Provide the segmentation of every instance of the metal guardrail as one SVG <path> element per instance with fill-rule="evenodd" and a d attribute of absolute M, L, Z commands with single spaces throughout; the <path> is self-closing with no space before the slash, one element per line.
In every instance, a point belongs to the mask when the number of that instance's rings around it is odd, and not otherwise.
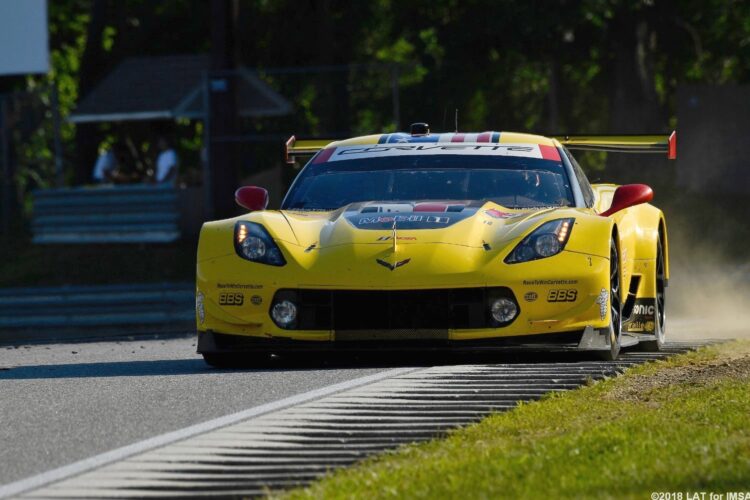
<path fill-rule="evenodd" d="M 34 213 L 32 223 L 33 243 L 86 243 L 131 242 L 146 243 L 175 241 L 180 237 L 178 199 L 178 190 L 170 186 L 137 185 L 82 187 L 38 190 L 34 191 Z"/>
<path fill-rule="evenodd" d="M 103 329 L 164 326 L 184 327 L 194 321 L 194 285 L 190 283 L 160 283 L 156 284 L 15 288 L 0 289 L 0 341 L 14 340 L 16 332 L 27 330 L 48 330 L 52 333 L 74 329 Z"/>

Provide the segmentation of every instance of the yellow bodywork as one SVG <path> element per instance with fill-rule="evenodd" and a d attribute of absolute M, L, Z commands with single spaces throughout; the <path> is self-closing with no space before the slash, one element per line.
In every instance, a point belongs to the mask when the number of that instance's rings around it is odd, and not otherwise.
<path fill-rule="evenodd" d="M 472 217 L 445 229 L 399 230 L 395 250 L 392 241 L 377 241 L 378 237 L 391 235 L 391 231 L 359 230 L 344 221 L 332 222 L 332 212 L 265 211 L 203 225 L 198 252 L 197 288 L 204 298 L 205 315 L 197 320 L 199 331 L 266 337 L 279 337 L 303 340 L 336 340 L 334 331 L 283 330 L 270 319 L 269 310 L 275 291 L 292 288 L 364 290 L 369 289 L 421 289 L 504 286 L 512 289 L 522 311 L 513 323 L 500 329 L 449 330 L 449 339 L 458 340 L 576 331 L 586 327 L 601 328 L 609 324 L 608 312 L 603 318 L 596 300 L 602 290 L 609 287 L 609 237 L 615 223 L 621 254 L 624 290 L 628 289 L 631 276 L 653 273 L 660 212 L 650 205 L 629 208 L 610 219 L 597 216 L 589 209 L 546 210 L 502 220 L 483 215 L 483 209 L 511 211 L 489 202 Z M 527 234 L 547 220 L 574 216 L 575 222 L 566 249 L 556 256 L 518 264 L 506 264 L 502 261 Z M 233 243 L 235 222 L 239 220 L 258 222 L 266 227 L 284 254 L 287 264 L 280 268 L 244 260 L 235 253 Z M 546 300 L 550 290 L 576 289 L 577 301 L 570 303 L 551 303 Z M 243 295 L 242 305 L 219 306 L 221 293 L 239 293 Z M 393 272 L 375 262 L 378 258 L 391 262 L 410 258 L 410 264 Z M 655 297 L 654 286 L 651 280 L 641 280 L 638 297 Z M 537 294 L 534 301 L 526 301 L 527 294 Z M 638 224 L 639 218 L 649 222 L 649 226 Z M 492 250 L 484 250 L 485 242 Z"/>
<path fill-rule="evenodd" d="M 610 242 L 613 237 L 619 249 L 624 301 L 629 290 L 638 298 L 654 298 L 657 239 L 661 231 L 666 253 L 666 228 L 662 212 L 649 203 L 625 209 L 608 218 L 597 215 L 609 207 L 616 185 L 593 185 L 596 202 L 593 208 L 561 208 L 534 210 L 513 210 L 488 201 L 471 216 L 446 228 L 409 230 L 399 229 L 394 243 L 392 230 L 357 229 L 342 216 L 342 210 L 326 212 L 265 210 L 230 219 L 205 223 L 201 231 L 197 260 L 197 293 L 202 304 L 196 316 L 198 330 L 250 337 L 320 341 L 336 341 L 335 330 L 289 330 L 278 327 L 269 316 L 274 295 L 279 289 L 406 290 L 503 286 L 511 289 L 521 310 L 517 318 L 506 327 L 448 330 L 449 339 L 455 341 L 582 331 L 585 327 L 602 328 L 609 326 L 609 306 L 604 313 L 599 296 L 609 288 Z M 504 259 L 524 237 L 548 220 L 575 218 L 568 243 L 559 255 L 523 263 L 505 264 Z M 279 247 L 287 263 L 279 267 L 248 261 L 238 256 L 234 248 L 235 226 L 239 220 L 261 223 Z M 558 140 L 523 134 L 504 134 L 503 139 L 517 143 L 528 141 L 560 147 Z M 548 302 L 548 297 L 559 290 L 576 290 L 574 302 Z M 380 135 L 357 138 L 333 144 L 373 144 Z M 409 264 L 392 270 L 377 263 L 377 258 L 390 263 L 410 259 Z M 506 218 L 494 218 L 485 212 L 494 209 L 511 215 Z M 297 153 L 314 146 L 300 141 Z M 631 279 L 640 278 L 637 290 L 631 290 Z M 314 148 L 326 147 L 328 141 L 316 141 Z"/>

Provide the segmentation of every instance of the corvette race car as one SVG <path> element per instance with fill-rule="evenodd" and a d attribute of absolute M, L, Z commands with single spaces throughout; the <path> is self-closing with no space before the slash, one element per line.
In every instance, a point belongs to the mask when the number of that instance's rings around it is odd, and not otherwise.
<path fill-rule="evenodd" d="M 271 353 L 345 349 L 476 349 L 523 347 L 590 351 L 606 359 L 616 359 L 621 348 L 639 343 L 646 350 L 660 350 L 665 336 L 665 291 L 669 274 L 667 229 L 663 212 L 649 204 L 654 192 L 647 185 L 590 184 L 569 149 L 591 149 L 615 152 L 662 153 L 673 159 L 676 155 L 676 136 L 627 136 L 549 137 L 511 132 L 431 133 L 427 125 L 419 122 L 407 133 L 378 134 L 338 141 L 297 141 L 293 136 L 287 143 L 287 160 L 313 155 L 292 184 L 279 210 L 267 210 L 267 190 L 251 186 L 240 188 L 234 197 L 249 213 L 236 218 L 204 223 L 198 245 L 196 307 L 198 350 L 209 364 L 219 366 Z"/>

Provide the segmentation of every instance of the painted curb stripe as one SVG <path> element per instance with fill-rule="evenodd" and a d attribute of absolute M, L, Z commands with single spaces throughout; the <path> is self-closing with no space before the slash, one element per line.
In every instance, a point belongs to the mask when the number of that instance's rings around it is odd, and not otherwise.
<path fill-rule="evenodd" d="M 296 405 L 329 395 L 414 371 L 420 370 L 420 368 L 397 368 L 331 385 L 238 412 L 157 436 L 100 454 L 5 485 L 0 487 L 0 498 L 14 496 L 50 483 L 62 480 L 129 457 L 147 451 L 254 417 L 284 408 Z"/>

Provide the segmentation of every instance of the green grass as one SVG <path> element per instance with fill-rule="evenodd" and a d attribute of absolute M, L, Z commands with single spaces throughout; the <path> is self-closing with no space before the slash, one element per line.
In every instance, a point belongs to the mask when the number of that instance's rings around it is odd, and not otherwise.
<path fill-rule="evenodd" d="M 195 273 L 196 242 L 181 242 L 173 244 L 155 245 L 122 244 L 94 245 L 34 245 L 22 240 L 0 244 L 0 287 L 27 286 L 50 286 L 68 284 L 79 285 L 88 284 L 141 283 L 173 281 L 193 281 Z"/>
<path fill-rule="evenodd" d="M 649 498 L 652 491 L 750 491 L 750 380 L 747 372 L 723 374 L 727 367 L 720 360 L 738 345 L 732 345 L 704 350 L 633 369 L 623 377 L 607 380 L 575 391 L 552 395 L 541 401 L 523 405 L 512 411 L 492 416 L 475 425 L 453 432 L 445 439 L 414 445 L 335 473 L 308 488 L 288 493 L 290 498 L 603 498 Z M 739 344 L 747 353 L 748 344 Z"/>

